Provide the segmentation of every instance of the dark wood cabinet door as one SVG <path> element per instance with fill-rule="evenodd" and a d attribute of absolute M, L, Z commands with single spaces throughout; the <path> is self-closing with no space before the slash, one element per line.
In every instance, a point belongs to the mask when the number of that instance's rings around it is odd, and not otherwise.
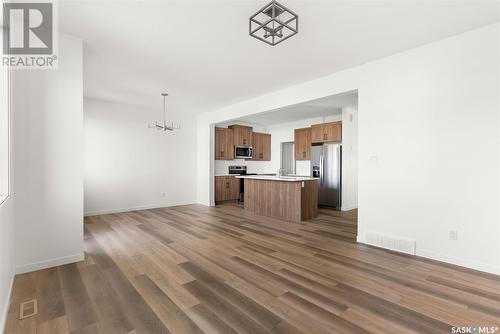
<path fill-rule="evenodd" d="M 231 129 L 226 129 L 225 144 L 224 142 L 225 152 L 225 156 L 226 156 L 225 160 L 233 160 L 234 158 L 234 131 Z"/>
<path fill-rule="evenodd" d="M 260 160 L 266 161 L 270 161 L 271 159 L 271 135 L 269 134 L 261 134 L 260 141 L 261 139 L 261 158 Z"/>
<path fill-rule="evenodd" d="M 300 129 L 295 129 L 295 135 L 294 139 L 295 143 L 295 160 L 310 160 L 311 148 L 311 128 L 302 128 Z"/>
<path fill-rule="evenodd" d="M 215 176 L 215 202 L 224 201 L 226 197 L 226 176 Z"/>
<path fill-rule="evenodd" d="M 222 128 L 217 128 L 216 126 L 215 131 L 215 159 L 218 160 L 223 160 L 224 158 L 224 153 L 226 138 L 226 133 L 224 129 Z"/>
<path fill-rule="evenodd" d="M 254 132 L 252 138 L 253 156 L 251 160 L 262 161 L 270 161 L 271 157 L 271 135 L 264 133 L 258 133 Z"/>
<path fill-rule="evenodd" d="M 253 131 L 252 127 L 245 126 L 241 125 L 232 125 L 228 127 L 233 130 L 234 141 L 234 145 L 248 146 L 252 146 L 252 141 Z"/>
<path fill-rule="evenodd" d="M 325 141 L 341 142 L 342 140 L 342 122 L 331 122 L 333 123 L 328 123 L 324 125 L 325 139 Z"/>
<path fill-rule="evenodd" d="M 245 127 L 240 130 L 240 142 L 245 146 L 252 146 L 253 144 L 253 131 L 251 127 Z"/>
<path fill-rule="evenodd" d="M 337 122 L 332 122 L 328 123 L 316 124 L 311 126 L 311 139 L 312 143 L 335 142 L 342 142 L 342 121 Z"/>
<path fill-rule="evenodd" d="M 261 134 L 259 133 L 255 133 L 255 131 L 252 135 L 252 144 L 253 154 L 251 160 L 255 160 L 257 161 L 261 160 L 260 155 L 261 157 Z"/>
<path fill-rule="evenodd" d="M 239 200 L 239 193 L 240 189 L 239 185 L 240 183 L 240 179 L 238 179 L 234 176 L 215 176 L 215 201 L 218 202 L 232 200 Z"/>
<path fill-rule="evenodd" d="M 227 179 L 228 188 L 227 189 L 227 200 L 238 200 L 239 198 L 240 186 L 239 188 L 240 180 L 233 176 L 228 176 Z"/>
<path fill-rule="evenodd" d="M 311 142 L 314 143 L 320 143 L 325 141 L 325 128 L 324 124 L 317 124 L 311 126 Z"/>
<path fill-rule="evenodd" d="M 225 128 L 221 128 L 215 127 L 215 160 L 233 160 L 234 158 L 233 130 Z"/>

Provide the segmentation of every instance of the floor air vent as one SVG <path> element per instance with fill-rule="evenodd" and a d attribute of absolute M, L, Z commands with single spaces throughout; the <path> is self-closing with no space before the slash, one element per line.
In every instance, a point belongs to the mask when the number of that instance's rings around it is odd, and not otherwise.
<path fill-rule="evenodd" d="M 27 301 L 20 304 L 20 308 L 19 319 L 24 319 L 32 316 L 37 314 L 37 301 L 38 300 L 34 299 L 33 300 Z"/>
<path fill-rule="evenodd" d="M 397 237 L 380 234 L 379 233 L 367 232 L 366 235 L 366 242 L 367 244 L 400 252 L 408 254 L 415 255 L 416 253 L 416 242 L 415 240 Z"/>

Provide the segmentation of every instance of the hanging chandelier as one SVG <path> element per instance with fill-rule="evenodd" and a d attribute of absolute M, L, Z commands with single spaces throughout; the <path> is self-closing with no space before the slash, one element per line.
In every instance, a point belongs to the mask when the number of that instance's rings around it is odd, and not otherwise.
<path fill-rule="evenodd" d="M 249 35 L 273 46 L 280 43 L 298 33 L 298 16 L 284 6 L 273 0 L 256 13 L 249 18 Z"/>
<path fill-rule="evenodd" d="M 161 96 L 163 96 L 163 122 L 161 122 L 155 121 L 155 124 L 148 123 L 148 128 L 154 128 L 158 130 L 159 131 L 172 131 L 178 129 L 180 129 L 180 124 L 174 125 L 173 121 L 168 124 L 167 125 L 166 118 L 166 96 L 168 96 L 168 93 L 161 93 Z"/>

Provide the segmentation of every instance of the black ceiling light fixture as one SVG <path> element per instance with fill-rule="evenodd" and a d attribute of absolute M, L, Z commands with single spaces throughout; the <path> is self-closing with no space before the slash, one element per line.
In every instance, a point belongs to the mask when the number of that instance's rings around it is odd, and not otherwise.
<path fill-rule="evenodd" d="M 249 18 L 249 34 L 253 37 L 273 46 L 280 43 L 298 33 L 298 15 L 277 2 L 273 0 L 256 13 Z"/>

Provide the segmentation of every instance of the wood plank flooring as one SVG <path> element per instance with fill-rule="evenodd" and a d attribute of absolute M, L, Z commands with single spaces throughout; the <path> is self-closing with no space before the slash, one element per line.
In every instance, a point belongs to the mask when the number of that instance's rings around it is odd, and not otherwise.
<path fill-rule="evenodd" d="M 16 276 L 6 328 L 6 333 L 194 333 L 424 333 L 451 333 L 451 326 L 477 326 L 500 327 L 500 277 L 420 258 L 402 255 L 356 243 L 356 211 L 344 213 L 320 209 L 318 218 L 298 224 L 250 214 L 235 204 L 225 204 L 214 208 L 192 205 L 90 217 L 85 219 L 85 261 Z M 19 304 L 33 298 L 38 299 L 38 315 L 18 321 Z"/>

